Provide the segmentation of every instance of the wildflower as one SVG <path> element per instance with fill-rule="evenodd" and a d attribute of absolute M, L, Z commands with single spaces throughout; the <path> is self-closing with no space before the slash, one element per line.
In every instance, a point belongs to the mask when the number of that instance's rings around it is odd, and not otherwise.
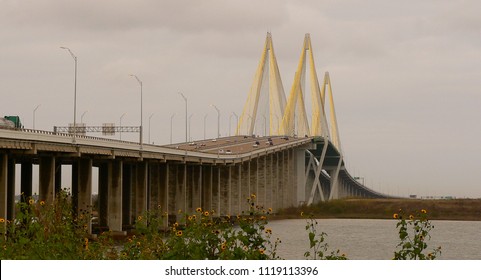
<path fill-rule="evenodd" d="M 173 225 L 173 227 L 178 227 L 179 225 L 176 221 Z"/>
<path fill-rule="evenodd" d="M 41 200 L 43 201 L 40 201 L 40 205 L 43 206 L 45 205 L 45 201 Z"/>
<path fill-rule="evenodd" d="M 431 260 L 433 256 L 430 252 L 428 255 L 429 260 L 430 258 Z"/>
<path fill-rule="evenodd" d="M 393 217 L 394 219 L 398 219 L 399 217 L 400 216 L 396 213 L 392 215 L 394 216 Z"/>
<path fill-rule="evenodd" d="M 132 235 L 132 239 L 136 239 L 136 236 L 134 235 Z"/>
<path fill-rule="evenodd" d="M 33 199 L 29 199 L 29 203 L 30 205 L 34 204 L 35 201 Z"/>
<path fill-rule="evenodd" d="M 202 213 L 202 209 L 203 208 L 200 207 L 196 208 L 196 212 L 200 213 L 201 211 Z"/>
<path fill-rule="evenodd" d="M 4 218 L 0 218 L 0 223 L 4 223 L 5 221 L 5 219 Z"/>
<path fill-rule="evenodd" d="M 266 234 L 272 234 L 272 230 L 269 228 L 268 227 L 265 231 Z"/>
<path fill-rule="evenodd" d="M 302 216 L 304 216 L 304 212 L 302 210 L 300 214 Z"/>
<path fill-rule="evenodd" d="M 413 220 L 414 218 L 415 217 L 411 214 L 409 217 L 410 220 Z"/>
<path fill-rule="evenodd" d="M 133 240 L 130 238 L 128 238 L 128 242 L 131 243 Z"/>
<path fill-rule="evenodd" d="M 122 255 L 123 257 L 127 257 L 127 253 L 125 252 L 123 252 Z"/>
<path fill-rule="evenodd" d="M 137 219 L 139 220 L 137 221 L 142 221 L 142 216 L 139 215 Z"/>
<path fill-rule="evenodd" d="M 421 213 L 426 214 L 427 212 L 424 208 L 423 210 L 422 208 Z"/>
<path fill-rule="evenodd" d="M 176 236 L 181 237 L 183 234 L 182 230 L 180 230 L 176 232 Z"/>
<path fill-rule="evenodd" d="M 223 250 L 227 249 L 225 248 L 227 247 L 225 241 L 223 244 L 222 242 L 221 249 Z"/>
<path fill-rule="evenodd" d="M 262 220 L 266 220 L 266 217 L 265 216 L 261 216 L 260 219 Z"/>
<path fill-rule="evenodd" d="M 265 250 L 261 248 L 260 250 L 259 248 L 259 252 L 262 256 L 264 254 Z"/>
<path fill-rule="evenodd" d="M 251 198 L 254 199 L 256 199 L 256 195 L 255 194 L 251 194 Z"/>
<path fill-rule="evenodd" d="M 193 220 L 193 217 L 192 216 L 188 216 L 188 220 L 191 221 Z"/>
<path fill-rule="evenodd" d="M 204 216 L 209 216 L 209 212 L 207 211 L 205 211 L 204 214 Z"/>
<path fill-rule="evenodd" d="M 268 208 L 268 212 L 272 212 L 273 211 L 272 208 Z"/>
<path fill-rule="evenodd" d="M 139 248 L 141 244 L 142 243 L 138 242 L 136 244 Z"/>

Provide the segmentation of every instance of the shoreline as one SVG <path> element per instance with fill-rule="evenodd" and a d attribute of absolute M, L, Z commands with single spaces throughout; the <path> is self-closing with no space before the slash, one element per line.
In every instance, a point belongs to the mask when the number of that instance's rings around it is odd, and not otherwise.
<path fill-rule="evenodd" d="M 310 216 L 317 219 L 392 219 L 394 214 L 416 215 L 422 209 L 427 211 L 429 220 L 477 221 L 481 221 L 481 199 L 461 199 L 439 200 L 413 199 L 342 199 L 325 202 L 322 202 L 308 206 L 294 207 L 283 209 L 270 217 L 270 220 L 291 219 L 304 219 Z"/>

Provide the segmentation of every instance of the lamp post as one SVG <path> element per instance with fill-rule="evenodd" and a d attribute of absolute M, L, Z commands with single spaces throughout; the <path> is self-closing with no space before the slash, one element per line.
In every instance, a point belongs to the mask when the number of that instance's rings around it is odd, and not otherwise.
<path fill-rule="evenodd" d="M 221 137 L 220 136 L 220 110 L 213 104 L 211 104 L 212 108 L 213 106 L 214 108 L 217 112 L 218 116 L 217 129 L 217 138 Z"/>
<path fill-rule="evenodd" d="M 73 120 L 73 139 L 72 141 L 75 145 L 76 141 L 76 131 L 77 133 L 76 124 L 76 109 L 77 83 L 77 56 L 75 56 L 73 52 L 67 47 L 61 47 L 59 48 L 64 49 L 68 51 L 74 60 L 75 69 L 74 76 L 74 110 L 73 115 L 74 113 Z"/>
<path fill-rule="evenodd" d="M 82 112 L 81 119 L 81 123 L 83 123 L 83 119 L 84 115 L 89 111 L 87 109 L 83 114 Z"/>
<path fill-rule="evenodd" d="M 188 140 L 188 119 L 187 114 L 188 116 L 187 98 L 182 94 L 184 93 L 178 92 L 178 94 L 180 94 L 184 100 L 185 102 L 185 141 L 187 144 Z"/>
<path fill-rule="evenodd" d="M 234 134 L 238 135 L 238 130 L 237 129 L 239 120 L 238 116 L 234 111 L 233 114 L 236 118 L 236 133 Z"/>
<path fill-rule="evenodd" d="M 205 114 L 204 117 L 204 123 L 203 121 L 204 127 L 204 141 L 206 138 L 206 121 L 208 114 Z"/>
<path fill-rule="evenodd" d="M 193 115 L 194 114 L 190 114 L 190 115 L 188 119 L 188 136 L 189 142 L 192 141 L 191 130 L 191 119 Z"/>
<path fill-rule="evenodd" d="M 152 113 L 149 117 L 149 128 L 148 139 L 148 143 L 151 144 L 150 140 L 150 136 L 151 128 L 150 130 L 151 126 L 151 118 L 153 117 L 154 113 Z"/>
<path fill-rule="evenodd" d="M 123 113 L 120 118 L 120 126 L 119 130 L 120 140 L 122 139 L 121 135 L 122 131 L 122 121 L 123 117 L 127 114 L 125 113 Z"/>
<path fill-rule="evenodd" d="M 130 76 L 134 77 L 138 82 L 140 86 L 140 92 L 141 98 L 140 107 L 141 111 L 140 130 L 140 148 L 142 151 L 143 147 L 143 84 L 141 80 L 135 75 L 134 74 L 130 74 Z"/>
<path fill-rule="evenodd" d="M 262 115 L 264 119 L 264 136 L 266 136 L 267 132 L 266 133 L 267 129 L 267 120 L 265 115 L 266 114 Z"/>
<path fill-rule="evenodd" d="M 35 131 L 35 123 L 36 111 L 39 107 L 40 105 L 41 104 L 37 105 L 33 111 L 33 128 Z"/>
<path fill-rule="evenodd" d="M 170 144 L 172 144 L 172 140 L 173 124 L 173 119 L 175 115 L 175 114 L 174 112 L 171 116 L 170 127 Z"/>

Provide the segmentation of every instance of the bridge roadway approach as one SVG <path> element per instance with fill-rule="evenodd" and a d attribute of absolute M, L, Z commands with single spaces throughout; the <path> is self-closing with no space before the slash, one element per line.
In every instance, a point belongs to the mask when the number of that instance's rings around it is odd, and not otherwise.
<path fill-rule="evenodd" d="M 98 167 L 99 225 L 120 232 L 130 227 L 138 216 L 149 210 L 159 208 L 175 217 L 179 210 L 192 214 L 198 206 L 208 210 L 214 210 L 214 216 L 237 215 L 248 209 L 246 199 L 252 194 L 256 195 L 258 204 L 274 210 L 327 199 L 348 196 L 376 197 L 375 193 L 362 186 L 348 174 L 334 146 L 329 142 L 323 162 L 319 168 L 319 161 L 324 145 L 323 138 L 296 138 L 281 136 L 260 137 L 236 136 L 163 146 L 152 145 L 85 136 L 77 136 L 74 140 L 72 135 L 41 131 L 0 129 L 0 216 L 12 220 L 15 214 L 15 165 L 20 164 L 20 188 L 25 197 L 32 197 L 33 165 L 39 165 L 39 199 L 52 204 L 55 194 L 61 190 L 62 166 L 72 165 L 72 196 L 76 212 L 90 211 L 92 203 L 92 167 Z M 331 180 L 332 174 L 337 171 L 337 180 Z"/>

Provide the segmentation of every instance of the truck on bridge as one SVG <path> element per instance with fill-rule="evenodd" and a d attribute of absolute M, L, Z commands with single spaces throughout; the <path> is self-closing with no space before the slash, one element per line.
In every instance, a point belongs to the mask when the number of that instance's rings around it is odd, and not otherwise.
<path fill-rule="evenodd" d="M 20 117 L 18 116 L 5 116 L 4 118 L 0 118 L 0 128 L 14 128 L 19 129 L 23 128 L 23 126 L 20 120 Z"/>

